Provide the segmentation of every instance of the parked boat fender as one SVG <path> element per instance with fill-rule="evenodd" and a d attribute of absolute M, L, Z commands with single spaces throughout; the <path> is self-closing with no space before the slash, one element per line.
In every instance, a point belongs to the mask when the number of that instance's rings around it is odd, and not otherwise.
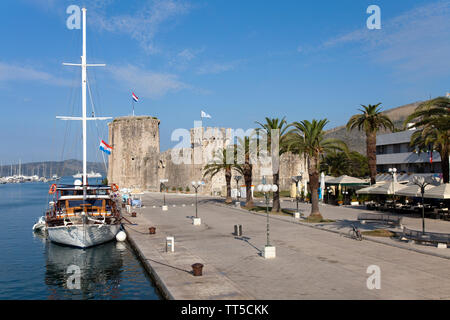
<path fill-rule="evenodd" d="M 116 236 L 116 240 L 120 242 L 122 242 L 126 240 L 126 233 L 123 231 L 119 231 Z"/>

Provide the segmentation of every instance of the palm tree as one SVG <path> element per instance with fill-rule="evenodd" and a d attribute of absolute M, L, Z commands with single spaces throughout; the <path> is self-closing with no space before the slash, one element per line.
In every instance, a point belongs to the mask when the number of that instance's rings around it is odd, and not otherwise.
<path fill-rule="evenodd" d="M 311 123 L 307 120 L 299 122 L 295 122 L 290 125 L 294 127 L 288 134 L 287 141 L 288 149 L 299 154 L 303 154 L 307 160 L 309 177 L 309 184 L 312 204 L 310 217 L 322 219 L 318 203 L 319 173 L 321 155 L 325 153 L 336 151 L 343 151 L 347 152 L 347 146 L 343 141 L 332 138 L 325 139 L 323 127 L 329 122 L 327 119 L 317 120 L 313 119 Z"/>
<path fill-rule="evenodd" d="M 415 146 L 420 152 L 429 149 L 438 151 L 441 157 L 441 164 L 444 183 L 449 183 L 449 161 L 448 163 L 450 148 L 450 99 L 445 97 L 439 97 L 423 103 L 419 105 L 411 115 L 405 120 L 404 125 L 406 125 L 411 122 L 415 122 L 415 127 L 419 129 L 412 134 L 410 145 Z"/>
<path fill-rule="evenodd" d="M 236 171 L 240 173 L 244 177 L 244 181 L 246 186 L 246 200 L 245 207 L 250 208 L 254 207 L 252 193 L 251 194 L 252 177 L 253 163 L 250 159 L 255 155 L 251 154 L 250 142 L 251 138 L 246 136 L 242 139 L 238 137 L 237 153 L 244 155 L 244 163 L 242 164 L 238 163 L 239 159 L 236 159 L 236 163 L 234 167 Z"/>
<path fill-rule="evenodd" d="M 376 184 L 376 134 L 381 128 L 388 129 L 392 131 L 394 130 L 394 125 L 387 115 L 382 114 L 379 107 L 382 103 L 377 103 L 379 104 L 366 106 L 362 104 L 363 109 L 358 109 L 362 112 L 361 114 L 353 115 L 349 120 L 346 126 L 348 131 L 350 131 L 356 128 L 361 131 L 364 130 L 366 135 L 366 149 L 370 173 L 371 184 Z"/>
<path fill-rule="evenodd" d="M 211 179 L 217 174 L 222 171 L 224 171 L 226 183 L 227 190 L 227 194 L 225 202 L 230 203 L 232 202 L 231 193 L 231 187 L 232 169 L 235 163 L 227 163 L 227 151 L 231 149 L 224 148 L 216 151 L 214 159 L 212 163 L 207 164 L 204 168 L 204 172 L 203 177 L 210 176 Z"/>
<path fill-rule="evenodd" d="M 342 152 L 335 153 L 329 153 L 322 159 L 320 167 L 320 171 L 336 177 L 346 174 L 348 175 L 350 171 L 350 158 L 346 153 Z"/>
<path fill-rule="evenodd" d="M 271 118 L 265 117 L 266 123 L 255 122 L 263 128 L 267 136 L 267 142 L 268 152 L 271 153 L 272 139 L 272 134 L 273 130 L 278 130 L 278 144 L 279 148 L 277 157 L 279 157 L 287 151 L 286 144 L 286 132 L 288 125 L 285 118 L 280 119 L 276 118 Z M 274 155 L 272 155 L 272 162 L 273 184 L 278 186 L 277 191 L 273 193 L 273 204 L 272 211 L 280 212 L 281 208 L 280 204 L 279 171 L 279 161 L 277 164 L 274 160 Z"/>

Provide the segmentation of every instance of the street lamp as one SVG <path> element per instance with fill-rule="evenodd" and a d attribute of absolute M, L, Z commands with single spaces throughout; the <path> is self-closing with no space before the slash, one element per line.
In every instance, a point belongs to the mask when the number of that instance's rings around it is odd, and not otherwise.
<path fill-rule="evenodd" d="M 331 187 L 328 186 L 326 189 L 327 189 L 327 204 L 329 204 L 329 196 Z"/>
<path fill-rule="evenodd" d="M 394 207 L 393 209 L 394 213 L 396 209 L 395 190 L 396 174 L 397 170 L 396 168 L 389 168 L 389 172 L 392 176 L 393 184 L 392 182 L 393 190 L 393 203 Z"/>
<path fill-rule="evenodd" d="M 236 181 L 237 191 L 236 195 L 237 193 L 237 202 L 240 203 L 240 199 L 238 198 L 240 198 L 239 185 L 239 180 L 243 177 L 239 176 L 235 176 L 234 178 Z"/>
<path fill-rule="evenodd" d="M 299 191 L 298 184 L 300 180 L 301 182 L 302 178 L 302 173 L 299 174 L 301 175 L 295 176 L 290 177 L 292 178 L 292 179 L 296 184 L 296 197 L 297 209 L 297 213 L 299 213 L 299 207 L 298 209 L 299 199 Z"/>
<path fill-rule="evenodd" d="M 165 188 L 167 191 L 167 188 L 165 184 L 166 183 L 168 182 L 168 179 L 160 179 L 160 192 L 162 192 Z M 168 207 L 166 205 L 165 191 L 163 194 L 163 205 L 162 209 L 163 211 L 167 211 Z"/>
<path fill-rule="evenodd" d="M 200 225 L 201 223 L 200 217 L 199 219 L 198 216 L 198 200 L 197 196 L 198 190 L 199 187 L 205 183 L 202 181 L 192 181 L 192 186 L 194 187 L 195 191 L 195 197 L 196 203 L 195 208 L 196 216 L 193 223 L 195 225 Z"/>
<path fill-rule="evenodd" d="M 346 195 L 348 195 L 348 190 L 347 192 L 346 190 L 342 192 L 344 196 L 344 203 L 343 203 L 345 206 L 346 202 L 346 197 L 347 199 Z"/>
<path fill-rule="evenodd" d="M 275 251 L 275 247 L 270 245 L 269 234 L 269 215 L 268 211 L 269 199 L 269 195 L 270 191 L 275 192 L 279 189 L 277 185 L 266 184 L 266 180 L 264 175 L 263 177 L 262 182 L 263 183 L 259 185 L 258 184 L 257 189 L 259 192 L 263 192 L 265 197 L 266 203 L 267 228 L 266 230 L 267 240 L 266 247 L 265 245 L 264 252 L 264 256 L 266 259 L 269 258 L 275 258 L 276 254 Z"/>
<path fill-rule="evenodd" d="M 430 183 L 426 181 L 424 177 L 414 176 L 413 181 L 414 184 L 420 187 L 421 196 L 422 200 L 422 232 L 425 233 L 425 226 L 424 207 L 424 199 L 425 187 L 430 184 Z"/>

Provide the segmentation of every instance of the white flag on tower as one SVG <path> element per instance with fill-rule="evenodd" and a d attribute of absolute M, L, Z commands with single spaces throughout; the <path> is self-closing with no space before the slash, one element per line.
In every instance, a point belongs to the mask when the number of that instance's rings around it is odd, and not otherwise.
<path fill-rule="evenodd" d="M 211 116 L 205 112 L 203 111 L 201 111 L 201 118 L 211 118 Z"/>

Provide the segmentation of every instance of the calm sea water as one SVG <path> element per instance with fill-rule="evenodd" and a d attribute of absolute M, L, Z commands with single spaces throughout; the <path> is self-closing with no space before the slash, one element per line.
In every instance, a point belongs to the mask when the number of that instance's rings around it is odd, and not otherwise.
<path fill-rule="evenodd" d="M 46 206 L 49 186 L 47 183 L 0 184 L 0 217 L 1 221 L 0 236 L 0 299 L 150 299 L 155 300 L 161 298 L 136 257 L 127 243 L 110 242 L 102 245 L 84 250 L 57 245 L 32 232 L 32 226 L 43 213 Z M 67 270 L 70 265 L 75 265 L 79 267 L 81 272 L 81 289 L 69 289 L 67 282 L 73 271 Z M 63 179 L 68 183 L 73 179 Z"/>

